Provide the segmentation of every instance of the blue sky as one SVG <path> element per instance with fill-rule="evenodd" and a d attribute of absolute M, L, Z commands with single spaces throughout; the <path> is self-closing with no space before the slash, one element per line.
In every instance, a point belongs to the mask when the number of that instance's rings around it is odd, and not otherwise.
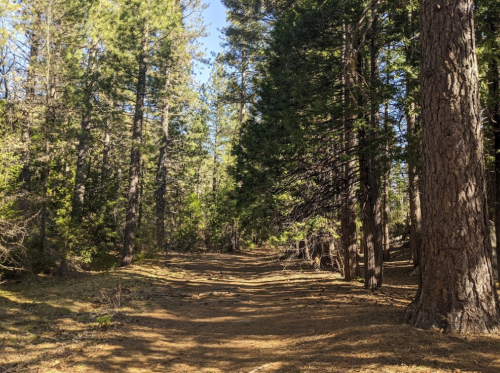
<path fill-rule="evenodd" d="M 209 35 L 205 38 L 201 39 L 203 45 L 202 49 L 206 49 L 206 57 L 212 61 L 213 59 L 211 55 L 212 52 L 217 53 L 220 51 L 221 34 L 219 30 L 226 26 L 226 13 L 225 8 L 219 0 L 206 0 L 203 2 L 209 6 L 203 13 L 206 30 Z M 200 83 L 204 83 L 208 81 L 210 70 L 210 66 L 203 66 L 198 69 L 198 79 Z"/>

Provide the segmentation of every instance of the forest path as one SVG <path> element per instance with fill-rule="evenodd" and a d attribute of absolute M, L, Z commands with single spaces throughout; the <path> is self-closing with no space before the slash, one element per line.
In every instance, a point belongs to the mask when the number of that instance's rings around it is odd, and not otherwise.
<path fill-rule="evenodd" d="M 172 254 L 161 262 L 142 263 L 108 273 L 82 277 L 69 281 L 64 290 L 60 288 L 60 280 L 52 279 L 40 288 L 27 289 L 17 284 L 10 285 L 2 293 L 10 303 L 9 316 L 17 321 L 3 327 L 3 341 L 10 345 L 0 354 L 0 372 L 165 372 L 240 373 L 390 372 L 500 372 L 500 337 L 459 337 L 415 329 L 403 323 L 402 315 L 416 288 L 407 280 L 411 267 L 406 261 L 386 263 L 386 284 L 381 292 L 371 293 L 360 284 L 345 284 L 337 273 L 316 272 L 299 260 L 280 262 L 275 254 L 263 249 L 230 254 Z M 97 327 L 95 315 L 113 314 L 111 326 L 106 329 Z M 29 308 L 23 301 L 38 294 L 37 307 Z M 22 341 L 27 332 L 38 336 Z M 19 342 L 11 342 L 17 331 Z M 113 299 L 115 306 L 105 302 Z"/>

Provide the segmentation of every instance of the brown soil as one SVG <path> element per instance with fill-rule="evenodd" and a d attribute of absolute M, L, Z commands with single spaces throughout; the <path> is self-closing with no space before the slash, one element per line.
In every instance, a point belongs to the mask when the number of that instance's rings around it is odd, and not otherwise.
<path fill-rule="evenodd" d="M 301 261 L 279 261 L 276 253 L 260 249 L 236 254 L 172 254 L 168 258 L 139 264 L 107 273 L 97 273 L 68 280 L 45 278 L 36 283 L 5 283 L 0 288 L 0 372 L 168 372 L 239 373 L 399 372 L 500 372 L 500 336 L 456 336 L 420 330 L 404 324 L 402 316 L 417 287 L 408 277 L 413 267 L 405 260 L 386 263 L 384 290 L 374 293 L 366 291 L 361 283 L 346 284 L 337 273 L 315 271 Z"/>

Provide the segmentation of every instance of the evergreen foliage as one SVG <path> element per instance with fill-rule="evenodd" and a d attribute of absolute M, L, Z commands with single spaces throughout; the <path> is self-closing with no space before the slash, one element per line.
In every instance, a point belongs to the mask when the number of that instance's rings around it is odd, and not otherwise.
<path fill-rule="evenodd" d="M 131 263 L 136 255 L 153 255 L 171 250 L 234 250 L 267 242 L 284 248 L 324 230 L 338 241 L 347 268 L 340 269 L 349 281 L 359 277 L 357 257 L 364 257 L 366 287 L 374 290 L 382 285 L 383 257 L 389 259 L 391 241 L 409 238 L 414 266 L 420 263 L 421 232 L 420 191 L 421 158 L 420 103 L 420 2 L 380 1 L 309 0 L 287 1 L 226 0 L 228 26 L 223 31 L 222 53 L 215 56 L 209 81 L 200 87 L 194 77 L 194 61 L 204 59 L 197 42 L 205 32 L 199 15 L 205 6 L 197 0 L 100 0 L 86 1 L 20 0 L 0 4 L 0 227 L 0 275 L 23 268 L 64 273 L 75 263 L 85 269 L 110 268 L 121 254 L 123 266 Z M 500 76 L 498 51 L 500 43 L 499 2 L 482 0 L 476 4 L 476 30 L 484 120 L 486 164 L 490 212 L 500 238 Z"/>

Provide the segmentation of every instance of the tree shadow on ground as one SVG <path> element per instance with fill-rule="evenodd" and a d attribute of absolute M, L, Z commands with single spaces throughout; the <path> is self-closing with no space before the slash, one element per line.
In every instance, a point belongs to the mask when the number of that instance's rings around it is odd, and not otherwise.
<path fill-rule="evenodd" d="M 100 331 L 102 337 L 94 344 L 89 333 L 85 347 L 77 353 L 71 353 L 65 357 L 47 350 L 45 360 L 62 359 L 58 371 L 119 372 L 269 372 L 295 373 L 302 372 L 500 372 L 500 338 L 496 336 L 471 337 L 444 335 L 437 332 L 419 330 L 403 323 L 402 316 L 416 289 L 410 280 L 401 287 L 393 281 L 380 292 L 373 293 L 364 289 L 361 284 L 343 284 L 339 275 L 330 272 L 300 271 L 300 261 L 287 270 L 269 253 L 260 250 L 253 253 L 195 255 L 174 253 L 161 265 L 149 265 L 116 271 L 107 277 L 108 284 L 113 286 L 118 279 L 129 292 L 124 294 L 122 316 L 111 329 Z M 387 266 L 386 277 L 399 276 L 412 270 L 404 263 Z"/>

